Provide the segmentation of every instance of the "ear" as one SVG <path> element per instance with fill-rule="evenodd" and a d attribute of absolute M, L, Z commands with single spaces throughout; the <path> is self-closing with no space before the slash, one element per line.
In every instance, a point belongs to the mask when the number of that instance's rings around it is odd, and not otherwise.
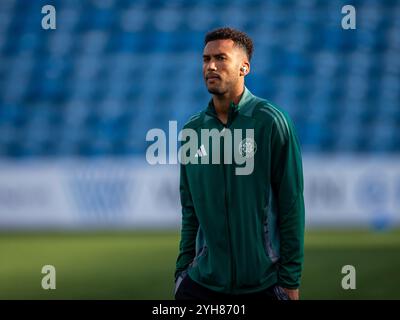
<path fill-rule="evenodd" d="M 246 76 L 250 71 L 250 65 L 248 61 L 244 61 L 242 64 L 242 65 L 240 69 L 240 75 L 242 76 Z"/>

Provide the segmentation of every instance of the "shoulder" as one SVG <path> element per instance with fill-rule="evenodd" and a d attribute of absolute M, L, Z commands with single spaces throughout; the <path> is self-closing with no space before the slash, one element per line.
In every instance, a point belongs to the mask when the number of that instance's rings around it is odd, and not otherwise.
<path fill-rule="evenodd" d="M 204 115 L 204 111 L 201 111 L 191 116 L 186 122 L 183 127 L 185 129 L 195 129 L 200 126 L 203 120 Z"/>
<path fill-rule="evenodd" d="M 257 120 L 272 125 L 279 131 L 281 135 L 285 137 L 289 136 L 293 126 L 292 121 L 290 117 L 287 112 L 275 104 L 274 104 L 267 100 L 263 99 L 259 99 L 259 101 L 256 106 L 253 113 L 253 117 Z"/>
<path fill-rule="evenodd" d="M 253 113 L 253 117 L 258 118 L 261 120 L 276 120 L 276 119 L 284 121 L 284 120 L 289 121 L 290 121 L 290 117 L 286 111 L 280 107 L 265 99 L 258 98 L 257 101 L 258 100 Z"/>

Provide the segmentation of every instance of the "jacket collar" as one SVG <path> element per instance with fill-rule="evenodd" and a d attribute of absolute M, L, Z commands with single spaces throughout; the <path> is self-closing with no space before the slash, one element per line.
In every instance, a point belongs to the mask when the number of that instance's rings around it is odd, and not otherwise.
<path fill-rule="evenodd" d="M 238 104 L 235 105 L 233 101 L 230 104 L 230 111 L 236 112 L 243 113 L 246 111 L 246 105 L 250 105 L 247 103 L 255 96 L 246 88 L 248 87 L 244 87 L 244 90 L 242 95 L 238 103 Z M 211 98 L 208 104 L 207 111 L 212 113 L 212 114 L 216 115 L 216 113 L 212 98 Z"/>

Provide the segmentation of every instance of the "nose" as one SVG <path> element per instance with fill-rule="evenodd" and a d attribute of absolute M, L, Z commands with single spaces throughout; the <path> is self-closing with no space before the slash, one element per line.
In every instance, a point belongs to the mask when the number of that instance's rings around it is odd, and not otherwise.
<path fill-rule="evenodd" d="M 208 64 L 207 69 L 209 71 L 215 71 L 216 69 L 216 65 L 214 61 L 210 61 Z"/>

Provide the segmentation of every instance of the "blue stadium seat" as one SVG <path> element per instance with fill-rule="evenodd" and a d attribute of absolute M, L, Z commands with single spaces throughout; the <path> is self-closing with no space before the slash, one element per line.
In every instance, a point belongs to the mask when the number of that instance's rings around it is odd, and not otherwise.
<path fill-rule="evenodd" d="M 225 25 L 241 28 L 248 32 L 254 40 L 255 50 L 251 73 L 247 79 L 247 86 L 255 93 L 284 108 L 294 119 L 305 152 L 372 152 L 387 153 L 400 151 L 400 26 L 399 21 L 391 18 L 400 8 L 400 4 L 397 0 L 357 2 L 357 11 L 363 13 L 356 30 L 344 30 L 339 26 L 342 16 L 335 3 L 326 1 L 310 1 L 215 0 L 207 2 L 153 0 L 149 1 L 52 1 L 57 9 L 57 30 L 45 31 L 40 28 L 41 16 L 36 2 L 17 0 L 13 2 L 2 2 L 0 28 L 0 157 L 71 156 L 91 156 L 143 154 L 148 144 L 144 139 L 147 131 L 153 127 L 167 128 L 169 120 L 177 120 L 180 128 L 189 116 L 205 107 L 210 98 L 202 79 L 202 52 L 205 31 Z"/>

